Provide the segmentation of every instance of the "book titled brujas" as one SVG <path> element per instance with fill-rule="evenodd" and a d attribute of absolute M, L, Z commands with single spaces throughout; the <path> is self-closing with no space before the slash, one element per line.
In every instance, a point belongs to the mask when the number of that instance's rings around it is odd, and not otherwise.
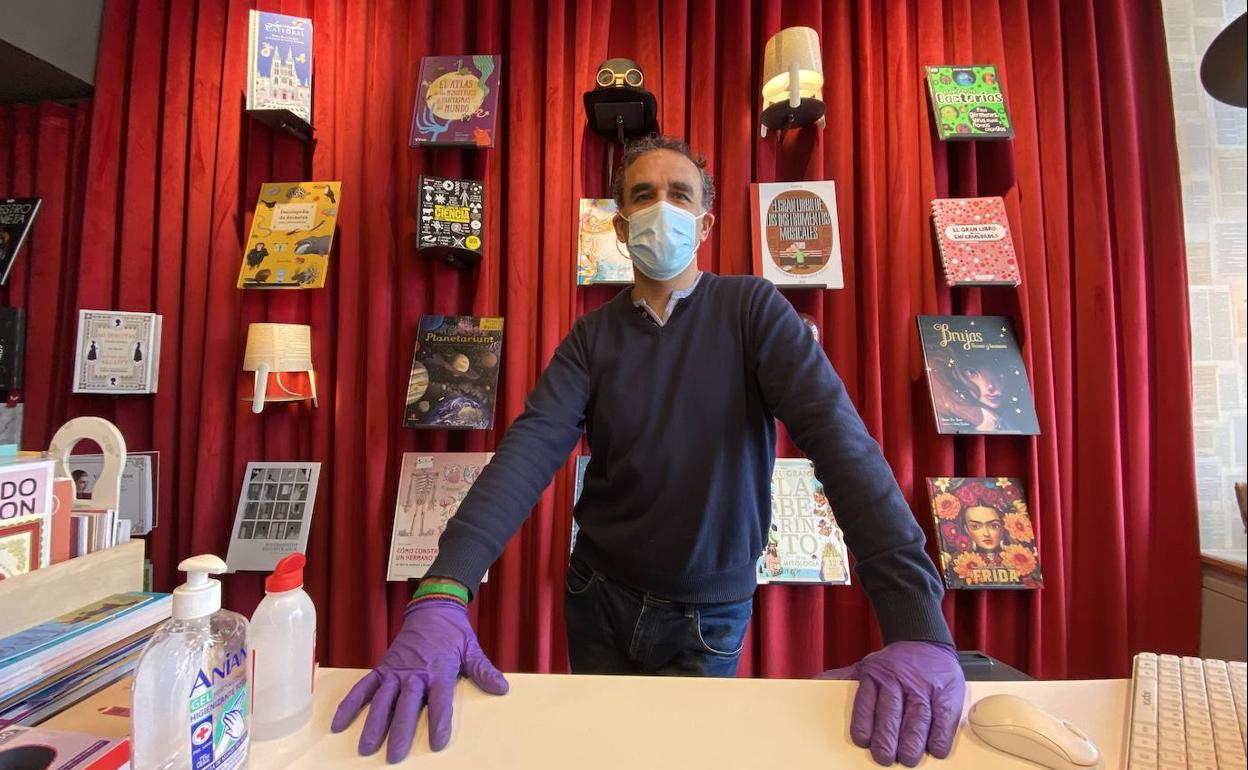
<path fill-rule="evenodd" d="M 1034 529 L 1021 481 L 1014 478 L 974 478 L 934 477 L 927 480 L 945 582 L 948 588 L 1040 588 L 1043 583 Z"/>
<path fill-rule="evenodd" d="M 309 124 L 312 120 L 311 104 L 312 82 L 312 24 L 311 19 L 252 10 L 249 19 L 249 55 L 246 106 L 247 110 L 287 110 Z"/>
<path fill-rule="evenodd" d="M 425 315 L 421 318 L 409 381 L 404 423 L 405 427 L 427 428 L 489 429 L 492 425 L 503 338 L 503 318 L 495 317 Z"/>
<path fill-rule="evenodd" d="M 1009 139 L 1013 137 L 1013 130 L 1006 106 L 999 76 L 994 65 L 937 65 L 926 67 L 926 77 L 937 133 L 940 140 Z"/>
<path fill-rule="evenodd" d="M 493 147 L 497 113 L 501 57 L 492 55 L 461 55 L 457 56 L 423 56 L 409 139 L 409 146 L 460 146 Z"/>
<path fill-rule="evenodd" d="M 1040 432 L 1028 379 L 1010 319 L 1000 316 L 917 316 L 918 324 L 938 432 L 944 434 L 1017 434 L 1034 435 Z"/>

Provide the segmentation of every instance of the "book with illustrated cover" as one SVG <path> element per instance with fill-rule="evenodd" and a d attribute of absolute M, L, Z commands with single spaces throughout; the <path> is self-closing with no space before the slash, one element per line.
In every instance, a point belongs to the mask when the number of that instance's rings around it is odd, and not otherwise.
<path fill-rule="evenodd" d="M 484 183 L 476 180 L 446 178 L 421 175 L 418 181 L 420 200 L 418 216 L 417 249 L 429 255 L 445 259 L 460 267 L 468 267 L 478 263 L 484 253 L 485 210 Z"/>
<path fill-rule="evenodd" d="M 775 462 L 772 480 L 772 516 L 764 550 L 758 561 L 758 583 L 811 583 L 847 585 L 852 581 L 844 538 L 810 461 L 802 458 L 778 458 Z"/>
<path fill-rule="evenodd" d="M 0 198 L 0 285 L 6 284 L 17 254 L 29 233 L 41 204 L 41 198 Z"/>
<path fill-rule="evenodd" d="M 20 449 L 24 420 L 24 403 L 20 401 L 10 400 L 0 403 L 0 457 L 7 456 L 15 456 Z"/>
<path fill-rule="evenodd" d="M 266 183 L 262 185 L 254 213 L 237 284 L 238 288 L 320 288 L 324 286 L 328 261 L 333 241 L 341 192 L 341 181 L 314 181 L 291 183 Z"/>
<path fill-rule="evenodd" d="M 406 400 L 404 427 L 431 428 L 487 429 L 492 427 L 497 383 L 502 352 L 503 318 L 494 317 L 425 315 L 420 319 Z"/>
<path fill-rule="evenodd" d="M 422 59 L 409 139 L 410 147 L 444 146 L 493 147 L 498 108 L 501 57 L 496 55 L 461 55 L 457 56 L 426 56 Z"/>
<path fill-rule="evenodd" d="M 249 50 L 246 110 L 288 110 L 306 122 L 311 124 L 312 64 L 313 31 L 311 19 L 274 13 L 251 10 L 249 20 Z"/>
<path fill-rule="evenodd" d="M 982 197 L 983 198 L 936 199 L 932 201 L 933 225 L 947 283 L 952 286 L 998 285 L 1017 286 L 1021 283 L 1020 269 L 1013 245 L 1005 206 L 1002 197 Z"/>
<path fill-rule="evenodd" d="M 131 535 L 140 536 L 148 534 L 155 526 L 156 496 L 159 461 L 159 452 L 127 452 L 121 472 L 120 496 L 117 511 L 118 517 L 131 523 Z M 104 455 L 95 454 L 91 455 L 72 455 L 66 461 L 75 486 L 76 496 L 78 500 L 89 500 L 95 484 L 104 469 Z"/>
<path fill-rule="evenodd" d="M 17 725 L 0 727 L 0 757 L 11 757 L 6 767 L 46 770 L 123 770 L 130 767 L 130 738 L 112 738 Z"/>
<path fill-rule="evenodd" d="M 26 314 L 22 308 L 6 306 L 0 308 L 0 391 L 21 390 L 23 381 L 23 366 L 26 325 Z"/>
<path fill-rule="evenodd" d="M 11 576 L 47 566 L 51 559 L 51 544 L 50 540 L 54 508 L 53 485 L 53 461 L 19 457 L 0 462 L 0 574 Z"/>
<path fill-rule="evenodd" d="M 1014 478 L 982 478 L 928 477 L 927 483 L 940 551 L 941 566 L 946 586 L 952 589 L 977 588 L 1005 588 L 1028 589 L 1042 587 L 1043 581 L 1032 518 L 1028 508 L 1022 481 Z"/>
<path fill-rule="evenodd" d="M 394 581 L 423 577 L 437 555 L 439 538 L 471 487 L 493 455 L 489 452 L 470 453 L 404 453 L 400 473 L 392 534 L 387 580 Z"/>
<path fill-rule="evenodd" d="M 824 181 L 769 183 L 753 184 L 751 197 L 754 274 L 767 279 L 782 287 L 809 287 L 829 289 L 844 288 L 835 186 L 834 181 Z"/>
<path fill-rule="evenodd" d="M 969 65 L 963 66 L 936 65 L 926 67 L 926 79 L 937 132 L 940 140 L 1009 139 L 1013 137 L 1013 131 L 1001 88 L 1000 78 L 994 65 Z"/>
<path fill-rule="evenodd" d="M 585 473 L 590 461 L 590 456 L 578 456 L 576 460 L 574 484 L 574 509 L 581 496 L 583 489 Z M 579 526 L 574 516 L 572 520 L 571 529 L 570 546 L 569 551 L 574 550 L 577 537 L 579 530 Z"/>
<path fill-rule="evenodd" d="M 937 429 L 940 434 L 1012 434 L 1035 435 L 1040 432 L 1027 374 L 1010 319 L 1002 316 L 918 316 L 917 321 L 925 362 Z"/>
<path fill-rule="evenodd" d="M 162 316 L 152 313 L 91 310 L 80 310 L 79 317 L 73 393 L 142 394 L 157 392 L 159 371 Z"/>
<path fill-rule="evenodd" d="M 249 462 L 245 470 L 226 560 L 230 571 L 272 571 L 280 559 L 294 552 L 305 553 L 321 468 L 320 462 Z"/>
<path fill-rule="evenodd" d="M 632 284 L 634 279 L 633 266 L 625 245 L 618 240 L 613 222 L 618 209 L 615 199 L 600 199 L 582 198 L 580 202 L 578 226 L 577 265 L 577 285 L 608 284 Z"/>

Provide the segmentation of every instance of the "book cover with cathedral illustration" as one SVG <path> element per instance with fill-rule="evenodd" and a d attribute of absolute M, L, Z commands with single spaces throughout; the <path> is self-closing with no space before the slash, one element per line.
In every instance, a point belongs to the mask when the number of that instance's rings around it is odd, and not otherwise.
<path fill-rule="evenodd" d="M 153 313 L 87 310 L 80 310 L 79 317 L 73 393 L 142 394 L 157 392 L 159 371 L 162 316 Z"/>
<path fill-rule="evenodd" d="M 313 36 L 311 19 L 252 10 L 249 19 L 249 53 L 246 110 L 286 109 L 308 123 L 312 122 L 311 102 L 312 84 L 312 56 Z"/>
<path fill-rule="evenodd" d="M 758 559 L 758 583 L 809 583 L 848 585 L 851 581 L 847 547 L 840 529 L 819 481 L 815 477 L 812 462 L 803 458 L 778 458 L 775 462 L 772 479 L 772 516 L 763 553 Z"/>
<path fill-rule="evenodd" d="M 492 425 L 503 338 L 503 317 L 488 317 L 425 315 L 420 318 L 406 401 L 404 426 L 416 428 L 434 428 L 489 429 Z"/>
<path fill-rule="evenodd" d="M 494 453 L 479 452 L 475 453 L 404 453 L 400 472 L 387 575 L 387 580 L 394 581 L 423 577 L 437 555 L 439 538 L 472 485 Z"/>
<path fill-rule="evenodd" d="M 937 132 L 940 140 L 1009 139 L 1013 137 L 1013 129 L 1006 107 L 999 76 L 994 65 L 968 65 L 962 66 L 937 65 L 926 67 L 926 79 Z"/>
<path fill-rule="evenodd" d="M 341 181 L 314 181 L 290 183 L 269 182 L 262 185 L 254 213 L 237 284 L 238 288 L 320 288 L 324 286 L 329 256 L 333 241 L 341 191 Z"/>
<path fill-rule="evenodd" d="M 29 233 L 41 204 L 41 198 L 8 198 L 0 199 L 0 285 L 6 284 L 17 254 Z"/>
<path fill-rule="evenodd" d="M 418 216 L 417 249 L 425 254 L 445 259 L 461 267 L 468 267 L 478 263 L 484 253 L 485 214 L 484 183 L 476 180 L 445 178 L 421 175 L 418 180 L 420 199 Z"/>
<path fill-rule="evenodd" d="M 927 483 L 939 546 L 942 571 L 947 587 L 952 589 L 985 588 L 1029 589 L 1042 587 L 1043 581 L 1032 518 L 1028 508 L 1023 483 L 1017 478 L 982 478 L 928 477 Z"/>
<path fill-rule="evenodd" d="M 454 56 L 424 56 L 422 60 L 409 140 L 410 147 L 433 146 L 458 146 L 493 147 L 498 108 L 501 57 L 494 55 L 458 55 Z"/>
<path fill-rule="evenodd" d="M 1040 432 L 1027 374 L 1010 319 L 1002 316 L 916 316 L 938 433 L 944 434 L 1012 434 L 1035 435 Z"/>
<path fill-rule="evenodd" d="M 931 203 L 934 230 L 945 273 L 947 283 L 952 286 L 999 285 L 1018 286 L 1021 282 L 1020 272 L 1009 229 L 1009 223 L 1003 199 L 999 196 L 978 198 L 934 199 Z"/>
<path fill-rule="evenodd" d="M 844 288 L 835 186 L 834 181 L 813 181 L 751 184 L 751 196 L 754 274 L 767 279 L 782 287 L 804 287 L 837 289 Z"/>
<path fill-rule="evenodd" d="M 613 222 L 618 209 L 614 199 L 598 199 L 584 198 L 580 200 L 578 227 L 577 260 L 577 285 L 606 284 L 632 284 L 634 279 L 632 262 L 627 253 L 625 245 L 618 240 Z"/>

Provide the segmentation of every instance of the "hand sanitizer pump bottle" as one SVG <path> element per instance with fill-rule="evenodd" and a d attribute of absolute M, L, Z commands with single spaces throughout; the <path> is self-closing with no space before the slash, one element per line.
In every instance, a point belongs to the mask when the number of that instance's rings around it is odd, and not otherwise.
<path fill-rule="evenodd" d="M 207 576 L 226 572 L 226 564 L 217 556 L 203 555 L 183 560 L 178 569 L 188 574 L 186 583 L 173 590 L 172 617 L 161 626 L 147 644 L 138 663 L 132 688 L 132 764 L 133 770 L 235 770 L 247 764 L 249 741 L 249 699 L 250 665 L 247 640 L 247 620 L 239 614 L 221 609 L 221 583 Z"/>
<path fill-rule="evenodd" d="M 302 553 L 292 553 L 281 560 L 265 583 L 266 595 L 253 614 L 250 625 L 252 642 L 254 703 L 252 720 L 253 736 L 257 741 L 277 739 L 299 730 L 311 717 L 315 663 L 316 609 L 309 596 L 303 589 L 303 570 L 306 560 Z"/>

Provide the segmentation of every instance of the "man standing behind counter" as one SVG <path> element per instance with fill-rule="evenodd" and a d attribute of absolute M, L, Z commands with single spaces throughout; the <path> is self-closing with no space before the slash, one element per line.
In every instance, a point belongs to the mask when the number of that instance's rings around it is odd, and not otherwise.
<path fill-rule="evenodd" d="M 713 225 L 714 184 L 702 160 L 677 138 L 651 137 L 628 146 L 616 181 L 617 233 L 634 262 L 635 285 L 575 323 L 526 401 L 526 411 L 514 422 L 440 538 L 439 554 L 406 610 L 404 624 L 380 664 L 354 687 L 337 709 L 332 728 L 340 732 L 371 702 L 359 746 L 362 755 L 376 752 L 388 733 L 387 760 L 397 763 L 408 754 L 421 708 L 428 702 L 431 747 L 438 751 L 449 742 L 453 689 L 461 673 L 494 695 L 506 693 L 508 683 L 481 651 L 465 608 L 481 579 L 586 431 L 591 454 L 576 515 L 580 530 L 564 588 L 570 662 L 573 672 L 733 676 L 751 612 L 756 564 L 768 527 L 777 417 L 813 464 L 857 561 L 856 571 L 876 613 L 886 646 L 853 666 L 820 676 L 859 679 L 850 733 L 880 764 L 917 764 L 924 752 L 947 756 L 961 713 L 965 684 L 940 607 L 942 584 L 924 549 L 924 538 L 876 442 L 869 436 L 839 377 L 792 307 L 771 283 L 758 278 L 701 273 L 693 256 Z"/>

